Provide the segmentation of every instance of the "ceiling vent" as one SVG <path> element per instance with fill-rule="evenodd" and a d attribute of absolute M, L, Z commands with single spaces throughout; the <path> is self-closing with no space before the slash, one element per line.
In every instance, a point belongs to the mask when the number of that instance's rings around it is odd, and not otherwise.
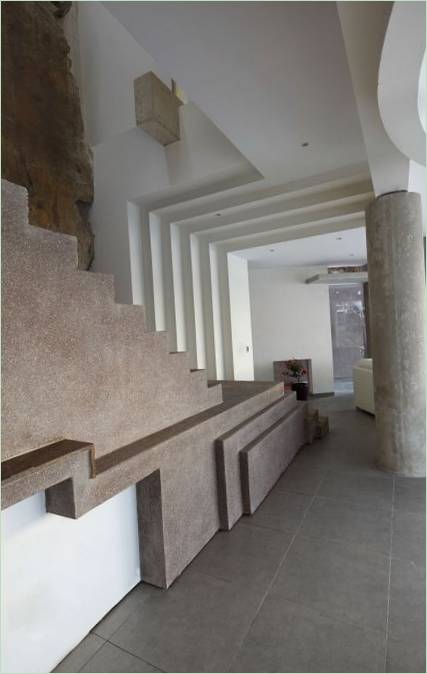
<path fill-rule="evenodd" d="M 368 276 L 367 265 L 363 265 L 356 267 L 332 267 L 328 268 L 328 273 L 321 273 L 306 279 L 305 283 L 308 284 L 343 285 L 349 285 L 360 284 L 368 282 Z"/>

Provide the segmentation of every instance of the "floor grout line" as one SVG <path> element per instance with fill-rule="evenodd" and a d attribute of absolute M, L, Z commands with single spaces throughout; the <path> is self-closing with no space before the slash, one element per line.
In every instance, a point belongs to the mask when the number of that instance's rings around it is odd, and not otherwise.
<path fill-rule="evenodd" d="M 139 660 L 144 663 L 149 665 L 159 671 L 164 673 L 166 671 L 151 662 L 120 646 L 113 642 L 112 642 L 108 639 L 105 641 L 107 642 L 113 646 Z"/>
<path fill-rule="evenodd" d="M 350 498 L 348 499 L 340 497 L 336 498 L 330 496 L 318 495 L 317 496 L 318 499 L 329 501 L 336 501 L 342 504 L 356 506 L 362 505 L 366 505 L 371 508 L 375 508 L 383 510 L 387 510 L 391 509 L 391 505 L 386 506 L 376 503 L 369 503 L 365 500 L 361 499 L 357 501 Z M 308 496 L 308 494 L 304 494 L 299 492 L 294 492 L 282 490 L 277 490 L 277 493 L 282 493 L 304 495 Z M 330 472 L 335 472 L 331 470 Z"/>
<path fill-rule="evenodd" d="M 103 643 L 96 649 L 94 653 L 92 653 L 90 657 L 79 667 L 78 671 L 81 672 L 81 671 L 88 663 L 100 650 L 105 645 L 106 641 L 106 640 L 98 635 L 94 635 L 103 640 Z M 76 648 L 80 646 L 80 642 Z M 89 632 L 88 636 L 92 633 L 90 632 Z M 69 657 L 70 653 L 69 655 L 65 657 Z"/>
<path fill-rule="evenodd" d="M 259 603 L 254 616 L 239 643 L 237 647 L 234 655 L 230 662 L 228 672 L 240 651 L 246 638 L 252 627 L 268 595 L 276 580 L 293 544 L 314 501 L 326 476 L 329 471 L 326 471 L 325 474 L 320 481 L 307 506 L 304 512 L 300 522 L 292 537 L 276 570 L 264 594 Z"/>
<path fill-rule="evenodd" d="M 306 608 L 315 613 L 327 619 L 332 622 L 347 625 L 352 627 L 356 627 L 365 631 L 370 632 L 376 635 L 385 635 L 385 629 L 375 628 L 344 618 L 340 617 L 333 616 L 323 611 L 318 609 L 307 603 L 283 597 L 283 601 L 293 604 L 296 606 Z"/>
<path fill-rule="evenodd" d="M 388 581 L 387 598 L 386 621 L 385 643 L 384 662 L 384 672 L 386 672 L 387 666 L 388 645 L 389 633 L 390 602 L 391 581 L 392 561 L 392 547 L 393 541 L 394 519 L 394 512 L 395 508 L 394 504 L 395 500 L 395 492 L 396 480 L 394 476 L 393 477 L 392 504 L 391 513 L 390 534 L 389 557 L 389 566 Z"/>

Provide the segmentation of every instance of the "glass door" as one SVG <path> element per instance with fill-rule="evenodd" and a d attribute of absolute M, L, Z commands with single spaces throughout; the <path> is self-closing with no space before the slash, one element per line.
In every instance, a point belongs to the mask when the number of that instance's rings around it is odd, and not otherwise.
<path fill-rule="evenodd" d="M 365 356 L 366 348 L 366 331 L 363 292 L 362 284 L 352 285 L 329 285 L 331 324 L 334 374 L 335 392 L 351 392 L 353 388 L 352 367 L 359 360 Z"/>

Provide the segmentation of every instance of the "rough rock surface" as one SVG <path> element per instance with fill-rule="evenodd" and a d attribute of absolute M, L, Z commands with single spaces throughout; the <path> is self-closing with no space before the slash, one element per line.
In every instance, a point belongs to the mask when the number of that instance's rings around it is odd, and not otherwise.
<path fill-rule="evenodd" d="M 70 69 L 69 48 L 53 2 L 2 2 L 2 79 L 3 83 L 2 102 L 2 178 L 27 187 L 29 194 L 30 223 L 44 228 L 78 236 L 79 268 L 88 269 L 93 257 L 93 237 L 88 220 L 88 211 L 93 198 L 93 178 L 90 151 L 85 141 L 78 89 Z"/>

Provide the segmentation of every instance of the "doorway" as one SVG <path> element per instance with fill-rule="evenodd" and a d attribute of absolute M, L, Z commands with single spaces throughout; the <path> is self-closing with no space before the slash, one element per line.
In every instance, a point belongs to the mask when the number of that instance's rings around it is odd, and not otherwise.
<path fill-rule="evenodd" d="M 367 344 L 363 288 L 362 284 L 354 284 L 350 285 L 329 285 L 331 324 L 334 379 L 334 390 L 336 394 L 353 392 L 353 378 L 352 367 L 359 360 L 365 357 Z"/>

